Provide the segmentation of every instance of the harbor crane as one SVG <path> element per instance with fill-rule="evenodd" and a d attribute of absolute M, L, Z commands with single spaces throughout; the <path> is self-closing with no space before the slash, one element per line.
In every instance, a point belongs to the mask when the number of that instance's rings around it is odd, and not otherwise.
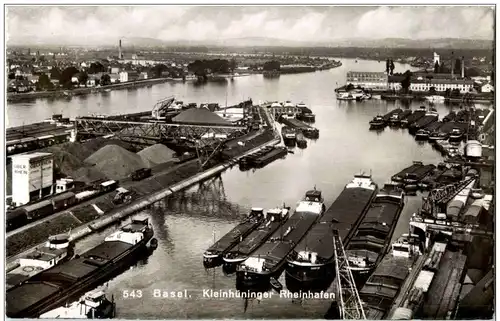
<path fill-rule="evenodd" d="M 365 320 L 366 316 L 364 312 L 362 302 L 359 296 L 344 248 L 342 241 L 337 230 L 334 230 L 333 243 L 334 247 L 336 276 L 335 281 L 336 293 L 336 298 L 339 311 L 340 319 Z"/>
<path fill-rule="evenodd" d="M 477 179 L 474 177 L 469 177 L 464 180 L 444 186 L 444 187 L 432 190 L 427 198 L 424 198 L 424 202 L 422 207 L 423 211 L 428 213 L 435 217 L 442 208 L 472 182 Z"/>

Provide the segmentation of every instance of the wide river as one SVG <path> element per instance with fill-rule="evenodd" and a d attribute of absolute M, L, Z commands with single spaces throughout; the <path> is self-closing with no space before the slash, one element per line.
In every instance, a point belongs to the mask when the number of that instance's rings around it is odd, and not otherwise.
<path fill-rule="evenodd" d="M 276 79 L 265 79 L 260 75 L 241 77 L 225 84 L 208 84 L 200 87 L 190 83 L 165 83 L 146 88 L 123 90 L 59 100 L 43 99 L 7 105 L 7 125 L 14 126 L 40 121 L 56 113 L 62 113 L 67 117 L 94 114 L 117 114 L 150 110 L 159 99 L 172 95 L 186 102 L 217 102 L 223 106 L 234 104 L 251 97 L 255 102 L 269 100 L 304 102 L 316 113 L 316 127 L 321 131 L 318 141 L 310 141 L 307 149 L 299 150 L 259 170 L 242 172 L 236 167 L 222 174 L 221 179 L 203 188 L 196 187 L 163 201 L 157 208 L 143 212 L 151 218 L 159 244 L 158 248 L 149 258 L 109 282 L 107 292 L 114 295 L 117 305 L 117 317 L 130 319 L 143 318 L 269 318 L 322 318 L 331 303 L 327 300 L 308 300 L 298 303 L 275 294 L 271 298 L 249 303 L 245 312 L 242 298 L 222 299 L 204 296 L 203 290 L 227 290 L 235 288 L 235 277 L 223 275 L 220 268 L 206 272 L 202 264 L 202 253 L 213 241 L 231 229 L 252 206 L 270 208 L 284 203 L 294 205 L 303 195 L 306 190 L 315 186 L 322 191 L 328 206 L 332 203 L 354 174 L 371 171 L 375 181 L 382 186 L 394 174 L 415 160 L 437 164 L 442 158 L 428 143 L 419 144 L 404 130 L 387 128 L 381 133 L 368 131 L 368 121 L 375 116 L 401 106 L 399 102 L 372 100 L 361 102 L 336 102 L 334 88 L 345 83 L 346 71 L 384 71 L 384 62 L 342 59 L 342 67 L 326 71 L 282 76 Z M 408 219 L 419 206 L 419 197 L 408 197 L 405 209 L 396 229 L 394 238 L 408 230 Z M 77 247 L 85 248 L 98 244 L 114 227 L 81 241 Z M 154 290 L 171 291 L 187 291 L 188 297 L 174 298 L 154 298 Z M 452 107 L 435 105 L 442 118 Z M 396 64 L 395 72 L 404 72 L 412 67 Z M 413 103 L 408 107 L 417 108 L 419 104 Z M 283 275 L 280 281 L 285 284 Z"/>

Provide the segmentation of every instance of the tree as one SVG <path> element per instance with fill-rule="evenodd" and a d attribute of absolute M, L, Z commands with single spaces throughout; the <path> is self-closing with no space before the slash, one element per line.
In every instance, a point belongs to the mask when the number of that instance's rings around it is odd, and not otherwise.
<path fill-rule="evenodd" d="M 88 71 L 89 74 L 94 74 L 107 71 L 106 70 L 106 68 L 99 62 L 94 62 L 90 64 Z"/>
<path fill-rule="evenodd" d="M 101 76 L 100 82 L 101 86 L 105 86 L 111 84 L 111 80 L 109 75 L 107 74 L 105 74 Z"/>
<path fill-rule="evenodd" d="M 412 73 L 408 70 L 404 73 L 404 77 L 405 77 L 401 82 L 402 89 L 404 93 L 408 93 L 409 87 L 410 89 L 411 81 L 411 77 Z"/>
<path fill-rule="evenodd" d="M 81 72 L 78 77 L 78 81 L 80 85 L 85 84 L 83 85 L 87 86 L 88 74 L 85 72 Z"/>
<path fill-rule="evenodd" d="M 54 66 L 51 70 L 50 78 L 53 79 L 61 80 L 61 73 L 59 69 L 60 68 L 55 67 Z"/>
<path fill-rule="evenodd" d="M 73 67 L 69 67 L 65 69 L 64 69 L 61 75 L 60 80 L 61 85 L 65 87 L 66 88 L 71 88 L 72 86 L 71 79 L 74 75 L 78 73 L 79 71 L 77 68 Z"/>
<path fill-rule="evenodd" d="M 9 80 L 14 79 L 15 79 L 15 73 L 12 72 L 8 74 L 8 78 Z"/>
<path fill-rule="evenodd" d="M 434 73 L 439 73 L 440 69 L 440 65 L 438 61 L 436 61 L 434 67 Z"/>
<path fill-rule="evenodd" d="M 453 89 L 451 92 L 451 97 L 456 97 L 460 96 L 460 90 L 458 89 Z"/>
<path fill-rule="evenodd" d="M 39 77 L 37 85 L 37 90 L 50 90 L 54 87 L 48 76 L 45 74 L 41 74 Z"/>
<path fill-rule="evenodd" d="M 450 97 L 451 91 L 450 87 L 449 89 L 448 87 L 445 91 L 445 97 Z"/>
<path fill-rule="evenodd" d="M 233 72 L 234 74 L 234 70 L 235 70 L 237 66 L 237 62 L 236 62 L 235 58 L 232 58 L 229 64 L 229 68 L 232 74 Z"/>
<path fill-rule="evenodd" d="M 386 73 L 389 74 L 390 66 L 390 61 L 388 58 L 386 61 Z"/>
<path fill-rule="evenodd" d="M 274 60 L 272 61 L 268 61 L 264 63 L 263 68 L 264 71 L 280 71 L 280 68 L 281 66 L 279 61 Z"/>
<path fill-rule="evenodd" d="M 432 86 L 431 88 L 430 86 L 429 93 L 432 94 L 436 94 L 436 90 L 434 86 Z"/>

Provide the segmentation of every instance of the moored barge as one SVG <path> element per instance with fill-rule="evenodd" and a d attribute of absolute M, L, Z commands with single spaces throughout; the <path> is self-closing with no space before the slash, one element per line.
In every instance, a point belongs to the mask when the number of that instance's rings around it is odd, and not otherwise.
<path fill-rule="evenodd" d="M 423 166 L 423 163 L 419 161 L 414 161 L 412 165 L 402 170 L 398 173 L 392 176 L 391 179 L 392 181 L 397 182 L 402 182 L 406 176 L 407 173 L 411 173 Z"/>
<path fill-rule="evenodd" d="M 297 134 L 295 129 L 291 127 L 287 126 L 283 126 L 282 130 L 281 132 L 284 143 L 287 146 L 294 146 L 296 142 L 296 136 Z"/>
<path fill-rule="evenodd" d="M 411 134 L 415 134 L 421 129 L 436 121 L 438 121 L 439 116 L 435 109 L 431 108 L 430 110 L 426 112 L 424 116 L 409 126 L 409 133 Z"/>
<path fill-rule="evenodd" d="M 358 286 L 361 286 L 381 260 L 391 242 L 394 231 L 404 206 L 404 191 L 393 184 L 386 184 L 379 192 L 374 199 L 359 226 L 356 233 L 345 248 L 351 271 L 356 279 Z"/>
<path fill-rule="evenodd" d="M 244 238 L 235 246 L 223 256 L 224 264 L 223 268 L 226 273 L 234 273 L 237 265 L 247 259 L 249 255 L 250 255 L 287 221 L 290 208 L 283 207 L 285 208 L 279 208 L 271 209 L 266 212 L 266 220 L 258 228 L 254 230 Z"/>
<path fill-rule="evenodd" d="M 424 106 L 422 106 L 417 110 L 415 111 L 410 115 L 406 118 L 401 120 L 400 122 L 400 126 L 404 128 L 406 128 L 408 127 L 425 116 L 426 111 Z"/>
<path fill-rule="evenodd" d="M 244 220 L 237 225 L 206 250 L 203 255 L 203 263 L 206 268 L 211 268 L 222 264 L 222 257 L 245 237 L 259 226 L 264 220 L 264 213 L 262 208 L 252 208 L 249 214 L 246 216 Z"/>
<path fill-rule="evenodd" d="M 299 202 L 293 214 L 282 227 L 277 231 L 261 246 L 255 251 L 244 261 L 237 268 L 236 288 L 241 291 L 262 292 L 270 291 L 272 278 L 274 282 L 282 274 L 286 261 L 286 257 L 304 237 L 319 218 L 325 212 L 325 207 L 320 190 L 311 190 L 306 192 L 305 198 Z"/>
<path fill-rule="evenodd" d="M 364 216 L 377 189 L 377 185 L 372 181 L 370 176 L 357 175 L 346 185 L 344 189 L 334 202 L 306 236 L 287 257 L 286 275 L 285 279 L 287 288 L 290 292 L 309 291 L 313 292 L 326 290 L 333 280 L 335 273 L 334 263 L 335 257 L 333 243 L 335 229 L 337 231 L 344 244 L 348 244 L 351 237 L 355 232 L 359 223 Z"/>
<path fill-rule="evenodd" d="M 123 227 L 105 238 L 104 242 L 74 259 L 62 264 L 53 267 L 34 276 L 20 285 L 7 290 L 6 297 L 6 316 L 13 318 L 35 318 L 44 313 L 71 301 L 92 288 L 101 284 L 117 273 L 137 261 L 140 256 L 147 253 L 147 246 L 154 234 L 153 230 L 147 219 L 133 219 L 131 223 Z"/>
<path fill-rule="evenodd" d="M 386 122 L 383 116 L 377 115 L 369 122 L 370 128 L 371 129 L 381 129 L 385 127 L 386 126 Z"/>
<path fill-rule="evenodd" d="M 315 139 L 319 137 L 319 131 L 318 129 L 307 124 L 299 120 L 292 118 L 283 118 L 282 121 L 286 126 L 289 126 L 298 130 L 301 130 L 305 137 Z"/>

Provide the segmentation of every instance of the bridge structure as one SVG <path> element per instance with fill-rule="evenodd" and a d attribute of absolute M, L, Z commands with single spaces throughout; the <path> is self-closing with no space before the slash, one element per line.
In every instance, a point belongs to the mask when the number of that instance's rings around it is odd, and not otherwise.
<path fill-rule="evenodd" d="M 202 160 L 202 166 L 219 150 L 223 147 L 225 142 L 231 139 L 241 136 L 247 132 L 247 127 L 242 126 L 207 124 L 203 124 L 169 123 L 163 120 L 150 119 L 148 120 L 137 120 L 115 119 L 88 117 L 80 117 L 75 119 L 75 125 L 77 137 L 112 137 L 128 143 L 139 145 L 152 145 L 158 143 L 182 144 L 188 149 L 196 152 L 197 156 Z"/>

